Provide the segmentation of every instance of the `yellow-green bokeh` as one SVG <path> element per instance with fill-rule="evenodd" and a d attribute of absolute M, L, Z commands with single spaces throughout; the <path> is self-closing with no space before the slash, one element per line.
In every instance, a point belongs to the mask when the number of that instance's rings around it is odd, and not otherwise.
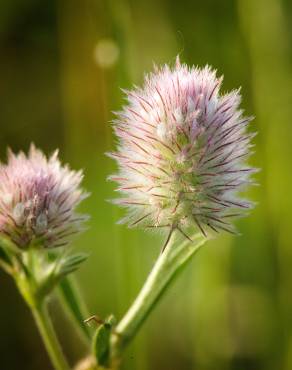
<path fill-rule="evenodd" d="M 262 169 L 256 178 L 260 186 L 249 190 L 249 196 L 259 204 L 249 217 L 238 222 L 241 237 L 221 236 L 203 248 L 147 322 L 138 338 L 126 354 L 124 370 L 292 370 L 292 238 L 291 221 L 292 197 L 291 193 L 292 171 L 292 34 L 291 30 L 292 4 L 290 0 L 87 0 L 23 1 L 2 0 L 0 6 L 0 152 L 3 161 L 7 147 L 26 150 L 32 140 L 48 154 L 58 147 L 62 159 L 75 168 L 85 168 L 84 187 L 93 194 L 80 208 L 91 215 L 88 231 L 74 242 L 76 249 L 88 251 L 91 256 L 76 275 L 91 313 L 104 317 L 111 312 L 119 318 L 134 298 L 160 250 L 161 237 L 115 225 L 122 212 L 106 201 L 114 196 L 114 185 L 105 179 L 114 171 L 114 163 L 103 154 L 114 148 L 115 143 L 109 122 L 123 103 L 123 94 L 120 89 L 141 83 L 144 73 L 151 70 L 153 63 L 173 63 L 177 54 L 187 63 L 201 66 L 208 63 L 224 75 L 224 91 L 242 86 L 243 106 L 248 115 L 256 115 L 251 129 L 258 132 L 252 164 Z M 29 312 L 21 300 L 8 276 L 0 271 L 0 370 L 46 370 L 51 368 Z M 52 299 L 51 306 L 59 334 L 72 363 L 85 353 L 83 347 L 56 301 Z"/>

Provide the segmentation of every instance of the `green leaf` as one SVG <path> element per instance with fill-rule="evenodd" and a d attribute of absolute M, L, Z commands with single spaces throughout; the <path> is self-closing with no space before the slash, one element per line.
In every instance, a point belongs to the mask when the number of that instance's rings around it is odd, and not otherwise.
<path fill-rule="evenodd" d="M 6 264 L 10 265 L 11 263 L 11 262 L 7 254 L 4 249 L 0 247 L 0 260 Z"/>
<path fill-rule="evenodd" d="M 72 278 L 67 277 L 63 277 L 59 285 L 61 298 L 75 323 L 77 324 L 81 332 L 85 337 L 87 339 L 91 339 L 90 330 L 88 326 L 83 322 L 89 315 L 85 306 L 81 299 L 78 291 L 74 283 L 74 279 L 72 282 Z"/>
<path fill-rule="evenodd" d="M 93 353 L 96 359 L 97 365 L 106 367 L 109 363 L 110 345 L 110 337 L 112 329 L 113 323 L 114 325 L 115 320 L 113 316 L 110 316 L 105 322 L 104 324 L 100 325 L 97 329 L 93 338 Z"/>

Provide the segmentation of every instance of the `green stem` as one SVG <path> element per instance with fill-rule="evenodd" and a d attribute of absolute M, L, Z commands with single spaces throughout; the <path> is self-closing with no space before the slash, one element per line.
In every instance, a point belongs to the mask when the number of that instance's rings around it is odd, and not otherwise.
<path fill-rule="evenodd" d="M 120 359 L 122 353 L 125 348 L 137 333 L 139 329 L 159 300 L 171 282 L 191 259 L 191 258 L 205 242 L 207 239 L 199 234 L 197 234 L 192 238 L 193 242 L 185 241 L 178 245 L 174 245 L 173 240 L 175 236 L 171 233 L 165 246 L 163 251 L 157 260 L 142 289 L 133 304 L 117 326 L 111 338 L 111 360 L 114 367 Z"/>
<path fill-rule="evenodd" d="M 47 308 L 44 302 L 42 304 L 32 307 L 31 307 L 33 315 L 44 343 L 47 351 L 54 366 L 56 370 L 69 370 L 69 366 L 64 356 L 58 340 L 53 327 Z"/>

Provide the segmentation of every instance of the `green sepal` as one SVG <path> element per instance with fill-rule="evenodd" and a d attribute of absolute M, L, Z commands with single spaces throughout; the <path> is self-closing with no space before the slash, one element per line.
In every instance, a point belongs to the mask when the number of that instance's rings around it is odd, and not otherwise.
<path fill-rule="evenodd" d="M 9 254 L 11 253 L 20 254 L 21 250 L 7 237 L 2 235 L 0 235 L 0 247 Z"/>
<path fill-rule="evenodd" d="M 11 261 L 7 253 L 4 249 L 0 247 L 0 261 L 1 261 L 6 264 L 8 265 L 12 265 Z"/>
<path fill-rule="evenodd" d="M 18 267 L 19 265 L 18 260 L 19 262 L 20 251 L 18 247 L 12 242 L 7 238 L 1 234 L 0 239 L 0 267 L 2 267 L 8 274 L 12 275 L 14 274 L 16 265 Z"/>
<path fill-rule="evenodd" d="M 65 276 L 77 270 L 82 263 L 88 258 L 88 254 L 84 253 L 77 253 L 79 254 L 70 255 L 66 257 L 62 257 L 61 261 L 59 262 L 59 266 L 57 270 L 57 275 L 61 277 L 61 276 Z"/>
<path fill-rule="evenodd" d="M 93 344 L 92 342 L 93 347 L 92 349 L 98 366 L 106 367 L 109 365 L 110 347 L 110 338 L 112 330 L 116 320 L 115 319 L 113 315 L 112 315 L 107 318 L 103 324 L 98 327 L 93 337 Z"/>
<path fill-rule="evenodd" d="M 77 253 L 79 254 L 70 255 L 65 257 L 64 255 L 57 258 L 54 256 L 49 256 L 49 260 L 46 265 L 44 264 L 43 268 L 47 267 L 47 273 L 41 277 L 39 281 L 38 280 L 39 288 L 38 293 L 40 297 L 44 297 L 48 295 L 60 282 L 64 277 L 75 271 L 79 268 L 80 264 L 82 263 L 87 259 L 88 255 L 84 253 Z"/>

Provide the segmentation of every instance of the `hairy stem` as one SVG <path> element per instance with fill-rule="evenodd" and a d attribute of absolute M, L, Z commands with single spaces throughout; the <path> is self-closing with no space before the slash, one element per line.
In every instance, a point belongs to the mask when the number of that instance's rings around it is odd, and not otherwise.
<path fill-rule="evenodd" d="M 204 244 L 207 239 L 200 234 L 193 235 L 192 242 L 186 240 L 178 245 L 174 242 L 174 233 L 171 233 L 164 246 L 163 251 L 157 260 L 143 287 L 132 305 L 115 329 L 111 337 L 111 357 L 112 367 L 119 363 L 122 353 L 125 348 L 135 336 L 143 323 L 147 318 L 171 282 L 176 276 L 185 266 L 198 249 Z"/>

